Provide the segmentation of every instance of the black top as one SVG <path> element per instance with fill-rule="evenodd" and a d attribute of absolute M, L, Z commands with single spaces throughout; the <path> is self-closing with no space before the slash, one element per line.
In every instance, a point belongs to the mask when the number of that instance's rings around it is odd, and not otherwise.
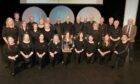
<path fill-rule="evenodd" d="M 78 51 L 79 50 L 85 49 L 85 40 L 81 41 L 78 39 L 77 38 L 74 42 L 75 47 Z"/>
<path fill-rule="evenodd" d="M 58 34 L 60 37 L 62 34 L 62 30 L 63 32 L 62 28 L 63 30 L 62 26 L 62 23 L 58 24 L 57 22 L 55 25 L 54 23 L 55 33 Z"/>
<path fill-rule="evenodd" d="M 20 44 L 20 52 L 21 50 L 24 54 L 29 55 L 33 50 L 33 46 L 31 42 L 30 43 L 26 43 L 20 42 L 19 46 Z"/>
<path fill-rule="evenodd" d="M 76 23 L 78 22 L 74 23 L 74 35 L 76 35 L 81 31 L 83 31 L 83 23 L 82 22 L 78 23 Z"/>
<path fill-rule="evenodd" d="M 21 21 L 14 21 L 16 28 L 18 28 L 19 29 L 21 25 Z"/>
<path fill-rule="evenodd" d="M 107 33 L 111 34 L 110 33 L 111 29 L 115 28 L 114 27 L 113 23 L 112 25 L 108 24 L 107 25 Z"/>
<path fill-rule="evenodd" d="M 31 32 L 30 30 L 31 39 L 33 43 L 37 42 L 39 37 L 40 32 L 38 30 L 36 31 L 32 30 Z"/>
<path fill-rule="evenodd" d="M 43 33 L 45 31 L 44 27 L 40 28 L 42 27 L 38 27 L 38 31 L 41 33 Z"/>
<path fill-rule="evenodd" d="M 60 42 L 57 44 L 56 44 L 51 40 L 49 44 L 48 43 L 48 48 L 49 52 L 55 53 L 53 52 L 57 51 L 59 54 L 61 51 L 61 43 Z"/>
<path fill-rule="evenodd" d="M 7 57 L 10 56 L 15 56 L 19 54 L 19 49 L 18 45 L 14 44 L 15 45 L 6 45 L 5 50 L 6 53 L 5 53 Z"/>
<path fill-rule="evenodd" d="M 88 21 L 87 24 L 87 34 L 89 34 L 89 32 L 93 30 L 93 25 L 95 21 L 90 22 L 92 21 Z"/>
<path fill-rule="evenodd" d="M 69 23 L 65 22 L 63 24 L 63 34 L 67 32 L 71 32 L 69 33 L 73 34 L 73 25 L 70 21 Z"/>
<path fill-rule="evenodd" d="M 99 42 L 101 41 L 101 32 L 99 30 L 95 30 L 91 29 L 93 30 L 89 32 L 89 35 L 92 35 L 94 39 L 94 41 Z"/>
<path fill-rule="evenodd" d="M 21 28 L 19 28 L 18 34 L 20 43 L 23 39 L 24 34 L 27 34 L 25 33 L 29 34 L 29 30 L 28 29 L 24 30 Z"/>
<path fill-rule="evenodd" d="M 49 43 L 52 38 L 53 38 L 54 34 L 53 28 L 52 30 L 50 27 L 50 31 L 44 31 L 43 33 L 45 37 L 45 42 Z"/>
<path fill-rule="evenodd" d="M 96 42 L 90 43 L 87 41 L 86 40 L 85 48 L 85 52 L 88 53 L 94 53 L 96 51 L 97 47 L 97 43 Z"/>
<path fill-rule="evenodd" d="M 46 42 L 40 43 L 41 42 L 37 42 L 35 45 L 35 52 L 37 52 L 41 54 L 44 52 L 47 52 L 47 47 L 48 47 Z"/>
<path fill-rule="evenodd" d="M 102 37 L 106 34 L 108 33 L 107 30 L 107 25 L 105 24 L 101 24 L 103 25 L 99 24 L 99 30 L 101 34 L 101 38 Z"/>
<path fill-rule="evenodd" d="M 2 33 L 2 37 L 6 37 L 7 39 L 8 36 L 12 36 L 15 40 L 15 43 L 17 41 L 18 37 L 18 30 L 15 26 L 15 28 L 11 28 L 3 27 Z"/>
<path fill-rule="evenodd" d="M 117 45 L 116 43 L 115 50 L 116 51 L 120 54 L 122 54 L 126 53 L 126 55 L 128 51 L 128 47 L 129 43 L 128 42 L 124 44 L 122 42 L 121 40 L 120 43 L 119 41 Z"/>
<path fill-rule="evenodd" d="M 121 37 L 122 33 L 122 29 L 119 27 L 115 29 L 115 28 L 110 29 L 110 34 L 113 38 L 117 39 L 115 38 Z"/>
<path fill-rule="evenodd" d="M 102 41 L 100 44 L 99 42 L 98 49 L 100 49 L 102 52 L 111 51 L 113 50 L 113 46 L 111 42 L 108 46 L 105 46 Z"/>

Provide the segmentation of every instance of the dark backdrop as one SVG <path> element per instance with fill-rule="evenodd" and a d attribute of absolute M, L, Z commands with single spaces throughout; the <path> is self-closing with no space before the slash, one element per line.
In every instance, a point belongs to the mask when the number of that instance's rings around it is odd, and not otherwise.
<path fill-rule="evenodd" d="M 100 11 L 102 16 L 105 17 L 105 21 L 107 22 L 109 17 L 111 17 L 111 16 L 115 18 L 115 19 L 119 19 L 120 21 L 120 26 L 122 26 L 123 22 L 124 15 L 125 1 L 126 0 L 104 0 L 104 4 L 102 5 L 70 5 L 62 4 L 60 5 L 65 5 L 72 9 L 75 15 L 77 15 L 77 14 L 80 10 L 81 9 L 87 6 L 91 6 L 95 7 Z M 49 14 L 53 7 L 54 9 L 54 7 L 58 5 L 50 4 L 20 4 L 19 0 L 4 0 L 4 2 L 2 2 L 0 7 L 1 11 L 0 14 L 1 12 L 0 17 L 0 31 L 2 30 L 2 26 L 5 24 L 5 19 L 8 17 L 13 17 L 14 12 L 18 11 L 20 14 L 21 17 L 22 15 L 22 14 L 26 8 L 27 8 L 31 6 L 37 6 L 41 8 L 45 11 L 48 16 Z M 139 15 L 137 16 L 139 19 L 136 20 L 139 21 L 140 21 L 140 17 Z M 140 10 L 139 10 L 138 14 L 140 14 Z M 137 25 L 139 25 L 140 26 L 138 23 L 137 21 Z M 140 9 L 140 5 L 139 8 Z"/>

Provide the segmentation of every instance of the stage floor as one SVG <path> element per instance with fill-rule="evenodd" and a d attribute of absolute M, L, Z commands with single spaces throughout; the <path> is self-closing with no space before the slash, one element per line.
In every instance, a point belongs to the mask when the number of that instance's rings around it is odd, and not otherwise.
<path fill-rule="evenodd" d="M 53 68 L 49 65 L 45 67 L 41 72 L 36 65 L 33 68 L 29 69 L 27 69 L 18 73 L 15 77 L 11 76 L 10 77 L 9 71 L 10 70 L 5 68 L 5 65 L 0 57 L 0 84 L 140 84 L 140 78 L 139 80 L 140 74 L 140 44 L 136 43 L 135 48 L 135 55 L 134 60 L 136 60 L 127 67 L 118 69 L 111 69 L 109 66 L 105 65 L 99 65 L 98 63 L 92 64 L 84 64 L 86 63 L 78 64 L 70 63 L 67 67 L 62 65 L 62 64 L 57 65 Z M 2 46 L 2 42 L 1 44 L 0 48 Z M 1 53 L 0 51 L 0 55 L 1 57 Z"/>

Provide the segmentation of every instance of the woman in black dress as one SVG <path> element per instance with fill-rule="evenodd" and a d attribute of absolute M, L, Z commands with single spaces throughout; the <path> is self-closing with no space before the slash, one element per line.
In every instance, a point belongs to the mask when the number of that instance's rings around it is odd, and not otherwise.
<path fill-rule="evenodd" d="M 26 33 L 30 34 L 29 33 L 29 32 L 26 21 L 22 21 L 21 25 L 19 29 L 18 34 L 19 41 L 20 43 L 23 39 L 23 35 Z"/>
<path fill-rule="evenodd" d="M 38 25 L 38 29 L 40 33 L 43 33 L 45 31 L 44 28 L 44 19 L 42 18 L 40 18 Z"/>
<path fill-rule="evenodd" d="M 113 55 L 112 56 L 112 68 L 119 67 L 119 66 L 123 66 L 125 62 L 125 60 L 128 54 L 128 47 L 129 43 L 128 40 L 129 40 L 127 35 L 122 35 L 121 40 L 118 44 L 116 44 Z"/>
<path fill-rule="evenodd" d="M 17 59 L 19 56 L 19 49 L 18 45 L 14 42 L 14 38 L 10 36 L 7 38 L 8 45 L 7 43 L 5 48 L 4 52 L 5 50 L 5 55 L 8 60 L 9 66 L 11 71 L 11 75 L 15 75 L 16 71 Z"/>
<path fill-rule="evenodd" d="M 29 34 L 24 34 L 23 39 L 23 40 L 24 41 L 20 42 L 19 46 L 20 44 L 20 53 L 23 58 L 24 64 L 26 68 L 27 65 L 28 68 L 32 68 L 31 67 L 33 63 L 33 52 L 34 54 L 33 49 L 33 45 L 30 39 Z"/>
<path fill-rule="evenodd" d="M 100 54 L 99 58 L 99 62 L 102 64 L 103 63 L 108 63 L 111 51 L 112 51 L 112 45 L 110 40 L 110 36 L 107 34 L 106 34 L 103 39 L 103 41 L 99 43 L 98 50 L 99 54 Z"/>
<path fill-rule="evenodd" d="M 49 50 L 48 48 L 50 58 L 50 62 L 53 67 L 55 64 L 55 63 L 59 63 L 61 60 L 61 56 L 60 58 L 61 52 L 61 43 L 58 35 L 56 33 L 53 37 L 53 39 L 49 42 L 48 46 Z"/>
<path fill-rule="evenodd" d="M 45 56 L 47 52 L 47 43 L 46 43 L 44 38 L 44 34 L 41 33 L 38 38 L 38 42 L 36 42 L 35 47 L 35 51 L 36 59 L 39 64 L 39 69 L 42 69 L 44 61 Z"/>
<path fill-rule="evenodd" d="M 18 30 L 15 26 L 14 21 L 11 17 L 8 17 L 6 20 L 6 26 L 4 26 L 2 32 L 2 36 L 6 44 L 8 44 L 7 36 L 8 37 L 10 36 L 13 37 L 16 44 L 18 41 Z"/>
<path fill-rule="evenodd" d="M 71 61 L 71 57 L 72 51 L 74 47 L 74 43 L 72 37 L 72 35 L 70 35 L 70 32 L 66 32 L 66 35 L 65 33 L 63 40 L 62 41 L 62 45 L 63 59 L 65 65 L 66 65 Z"/>
<path fill-rule="evenodd" d="M 97 48 L 97 44 L 95 40 L 94 42 L 94 37 L 91 35 L 88 36 L 88 41 L 86 43 L 85 48 L 85 52 L 87 60 L 87 63 L 93 63 L 95 55 L 95 52 Z"/>
<path fill-rule="evenodd" d="M 74 42 L 75 48 L 74 48 L 76 60 L 77 64 L 78 63 L 82 62 L 80 61 L 83 60 L 84 52 L 85 48 L 85 44 L 84 33 L 83 32 L 79 32 L 78 36 L 75 40 Z"/>

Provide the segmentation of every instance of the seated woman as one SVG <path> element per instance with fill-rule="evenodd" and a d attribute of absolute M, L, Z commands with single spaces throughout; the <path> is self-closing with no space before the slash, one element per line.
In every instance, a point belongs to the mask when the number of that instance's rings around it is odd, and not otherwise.
<path fill-rule="evenodd" d="M 17 44 L 15 44 L 14 39 L 13 37 L 9 36 L 7 39 L 8 44 L 6 46 L 4 52 L 5 50 L 5 55 L 8 60 L 9 66 L 10 66 L 11 74 L 12 75 L 14 76 L 16 72 L 17 59 L 19 56 L 19 48 Z"/>
<path fill-rule="evenodd" d="M 119 66 L 123 66 L 125 62 L 126 57 L 128 54 L 128 47 L 129 43 L 128 40 L 129 40 L 127 35 L 122 35 L 121 40 L 118 44 L 116 44 L 113 55 L 112 56 L 112 68 L 114 68 Z"/>
<path fill-rule="evenodd" d="M 48 49 L 50 58 L 50 62 L 53 67 L 55 64 L 55 63 L 59 63 L 61 60 L 60 53 L 61 55 L 61 44 L 59 38 L 59 37 L 56 33 L 53 37 L 53 38 L 48 45 Z"/>
<path fill-rule="evenodd" d="M 78 36 L 75 40 L 74 42 L 75 48 L 74 48 L 76 60 L 77 64 L 78 63 L 82 62 L 80 61 L 83 60 L 85 47 L 85 41 L 84 37 L 83 32 L 79 32 Z"/>
<path fill-rule="evenodd" d="M 72 40 L 72 35 L 70 35 L 70 32 L 66 32 L 66 34 L 65 34 L 63 39 L 62 40 L 62 47 L 63 57 L 63 61 L 66 66 L 71 60 L 71 56 L 74 45 L 73 38 Z"/>
<path fill-rule="evenodd" d="M 36 59 L 39 64 L 39 69 L 42 69 L 43 63 L 45 58 L 44 58 L 47 52 L 47 46 L 48 48 L 46 41 L 45 43 L 44 34 L 41 33 L 38 38 L 38 40 L 35 45 L 35 51 Z"/>
<path fill-rule="evenodd" d="M 94 57 L 95 53 L 95 52 L 97 48 L 97 44 L 94 40 L 94 37 L 91 35 L 88 36 L 88 41 L 86 43 L 85 48 L 86 60 L 87 58 L 87 63 L 93 63 L 94 59 L 95 55 Z"/>
<path fill-rule="evenodd" d="M 110 37 L 107 33 L 104 37 L 102 42 L 100 44 L 99 42 L 98 51 L 100 55 L 99 57 L 99 61 L 102 65 L 102 63 L 108 63 L 111 51 L 112 51 L 112 45 L 110 39 Z"/>
<path fill-rule="evenodd" d="M 23 58 L 23 59 L 25 66 L 24 67 L 28 66 L 26 67 L 31 68 L 31 67 L 33 63 L 33 59 L 32 61 L 33 57 L 32 59 L 33 55 L 34 52 L 33 51 L 33 46 L 31 41 L 30 40 L 29 34 L 24 34 L 23 36 L 23 40 L 24 41 L 20 42 L 19 46 L 20 44 L 20 53 Z"/>

